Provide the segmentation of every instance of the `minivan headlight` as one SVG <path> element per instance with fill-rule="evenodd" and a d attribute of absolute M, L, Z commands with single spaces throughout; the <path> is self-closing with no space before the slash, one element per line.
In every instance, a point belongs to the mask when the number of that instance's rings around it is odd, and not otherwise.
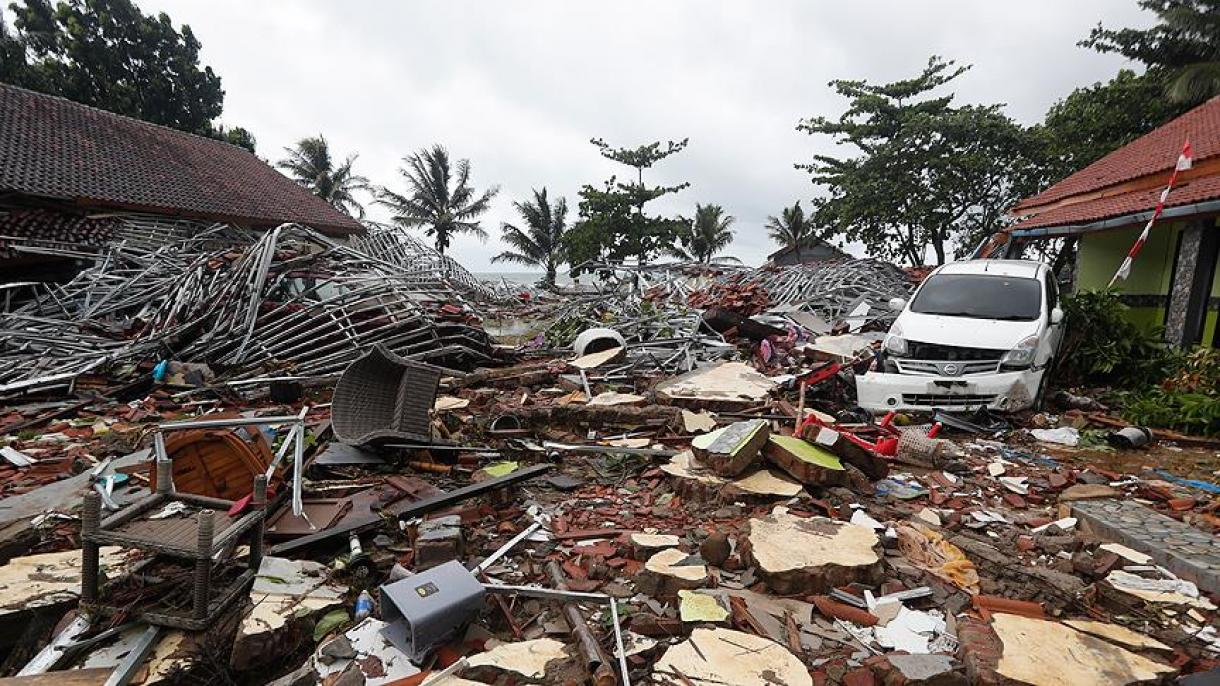
<path fill-rule="evenodd" d="M 895 325 L 886 336 L 884 340 L 883 346 L 886 352 L 891 355 L 900 357 L 908 354 L 908 344 L 906 339 L 902 337 L 902 333 L 901 328 Z"/>
<path fill-rule="evenodd" d="M 1003 367 L 1015 369 L 1022 369 L 1030 367 L 1034 361 L 1039 343 L 1039 337 L 1035 334 L 1022 340 L 1013 348 L 1004 354 L 1000 361 Z"/>

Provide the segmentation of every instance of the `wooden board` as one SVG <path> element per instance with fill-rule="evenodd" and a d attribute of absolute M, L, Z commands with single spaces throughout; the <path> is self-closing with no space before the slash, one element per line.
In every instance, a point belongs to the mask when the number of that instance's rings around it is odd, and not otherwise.
<path fill-rule="evenodd" d="M 0 678 L 0 686 L 101 686 L 114 670 L 106 668 L 92 668 L 90 669 L 65 670 L 36 675 Z"/>

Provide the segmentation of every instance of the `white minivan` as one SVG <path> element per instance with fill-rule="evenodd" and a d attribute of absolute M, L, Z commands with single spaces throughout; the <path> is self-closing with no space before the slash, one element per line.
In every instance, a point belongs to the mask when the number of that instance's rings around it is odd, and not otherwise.
<path fill-rule="evenodd" d="M 1054 275 L 1044 262 L 987 259 L 955 262 L 940 266 L 925 279 L 909 301 L 891 300 L 891 307 L 900 312 L 884 340 L 876 369 L 856 379 L 859 406 L 878 414 L 891 410 L 973 409 L 979 407 L 1000 411 L 1016 411 L 1040 405 L 1048 371 L 1062 337 L 1062 317 Z"/>

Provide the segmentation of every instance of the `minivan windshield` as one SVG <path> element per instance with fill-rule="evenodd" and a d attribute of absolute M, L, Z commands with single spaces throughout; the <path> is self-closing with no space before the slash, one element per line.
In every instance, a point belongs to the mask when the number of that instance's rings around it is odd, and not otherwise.
<path fill-rule="evenodd" d="M 940 274 L 929 277 L 919 290 L 910 307 L 911 311 L 925 314 L 997 320 L 1032 321 L 1039 318 L 1041 311 L 1042 289 L 1037 279 L 975 274 Z"/>

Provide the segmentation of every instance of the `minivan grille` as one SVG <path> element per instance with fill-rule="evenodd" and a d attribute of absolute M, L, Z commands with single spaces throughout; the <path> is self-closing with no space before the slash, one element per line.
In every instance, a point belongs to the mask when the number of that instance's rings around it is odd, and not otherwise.
<path fill-rule="evenodd" d="M 944 361 L 997 361 L 1002 358 L 1006 351 L 989 349 L 953 346 L 912 341 L 908 341 L 908 357 L 917 360 Z"/>
<path fill-rule="evenodd" d="M 975 395 L 959 394 L 902 394 L 904 404 L 913 406 L 942 407 L 949 406 L 964 407 L 989 406 L 997 397 L 996 395 L 974 394 Z"/>

